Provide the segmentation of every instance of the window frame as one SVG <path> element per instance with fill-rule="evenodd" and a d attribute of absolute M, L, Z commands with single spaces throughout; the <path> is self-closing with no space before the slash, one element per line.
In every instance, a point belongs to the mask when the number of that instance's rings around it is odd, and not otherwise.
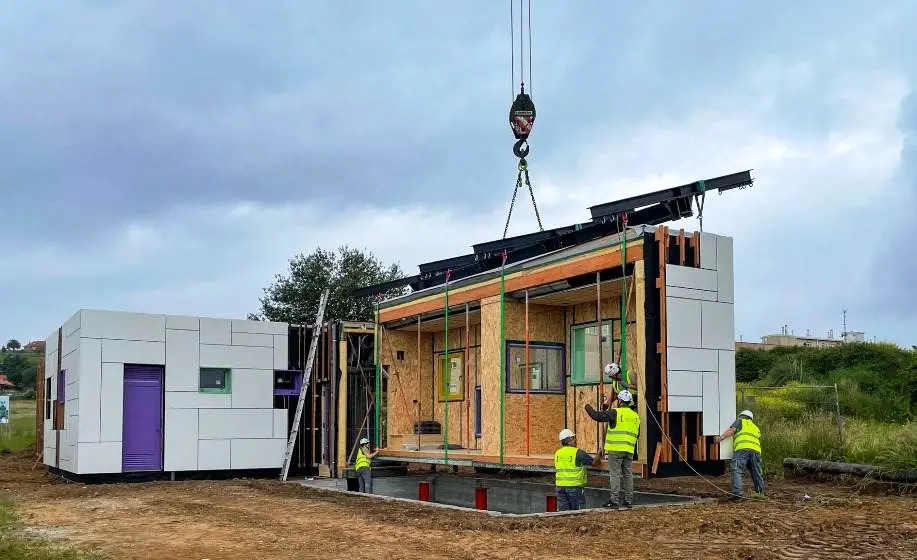
<path fill-rule="evenodd" d="M 482 389 L 481 385 L 476 385 L 474 389 L 475 423 L 475 437 L 480 438 L 482 434 L 483 423 L 482 404 Z"/>
<path fill-rule="evenodd" d="M 528 346 L 530 351 L 535 349 L 552 350 L 560 350 L 560 386 L 556 389 L 529 389 L 527 392 L 524 386 L 518 389 L 511 388 L 512 369 L 511 357 L 513 348 L 520 348 L 524 350 L 526 345 L 525 341 L 511 340 L 506 340 L 504 349 L 505 357 L 504 380 L 505 394 L 522 394 L 526 393 L 540 395 L 565 395 L 567 386 L 566 381 L 567 374 L 566 345 L 560 342 L 538 341 L 529 341 Z M 543 362 L 530 361 L 529 367 L 538 364 L 544 366 Z"/>
<path fill-rule="evenodd" d="M 231 368 L 211 367 L 200 367 L 198 376 L 199 388 L 199 393 L 206 394 L 231 394 L 232 378 L 232 372 Z M 219 388 L 213 387 L 203 387 L 201 384 L 201 378 L 204 372 L 211 372 L 214 371 L 224 372 L 224 379 L 225 383 L 224 387 Z"/>
<path fill-rule="evenodd" d="M 44 396 L 45 406 L 45 420 L 51 421 L 52 419 L 53 402 L 52 397 L 52 382 L 53 376 L 45 376 L 45 392 Z"/>
<path fill-rule="evenodd" d="M 576 377 L 576 364 L 574 363 L 576 354 L 575 339 L 574 331 L 591 327 L 598 327 L 598 321 L 589 321 L 571 325 L 569 330 L 568 337 L 570 348 L 570 383 L 574 386 L 597 386 L 603 384 L 602 378 L 604 375 L 604 364 L 600 364 L 599 377 L 596 381 L 586 380 L 578 380 Z M 605 363 L 618 359 L 619 354 L 622 341 L 620 337 L 621 329 L 619 325 L 616 336 L 615 326 L 621 324 L 622 320 L 615 318 L 601 319 L 602 326 L 608 325 L 611 341 L 610 348 L 613 356 L 609 361 L 603 351 L 602 358 Z M 636 320 L 627 320 L 627 326 L 629 330 L 632 327 L 636 328 Z M 609 379 L 605 379 L 603 383 L 608 383 Z"/>
<path fill-rule="evenodd" d="M 452 402 L 463 402 L 466 397 L 465 391 L 467 369 L 466 356 L 463 348 L 458 349 L 440 350 L 435 352 L 435 364 L 441 364 L 438 372 L 435 373 L 437 382 L 436 392 L 437 402 L 441 403 Z M 462 381 L 460 385 L 460 393 L 447 393 L 448 389 L 447 390 L 445 363 L 451 363 L 451 358 L 458 357 L 461 361 L 461 365 L 460 369 Z"/>

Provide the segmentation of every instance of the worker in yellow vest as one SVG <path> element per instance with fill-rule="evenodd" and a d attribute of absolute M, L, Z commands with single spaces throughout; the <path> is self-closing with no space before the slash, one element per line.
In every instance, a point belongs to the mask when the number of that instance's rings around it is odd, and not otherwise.
<path fill-rule="evenodd" d="M 730 437 L 734 437 L 734 452 L 732 462 L 732 499 L 738 499 L 743 497 L 743 476 L 746 469 L 750 472 L 755 493 L 762 496 L 764 492 L 764 484 L 761 451 L 761 430 L 753 421 L 753 413 L 749 410 L 743 410 L 738 416 L 737 420 L 722 434 L 714 437 L 714 441 L 718 443 Z"/>
<path fill-rule="evenodd" d="M 576 447 L 575 436 L 574 432 L 565 428 L 558 434 L 561 446 L 555 453 L 554 457 L 555 479 L 555 489 L 558 500 L 558 511 L 578 510 L 585 506 L 585 497 L 584 490 L 587 479 L 587 466 L 592 464 L 594 458 L 584 451 Z"/>
<path fill-rule="evenodd" d="M 615 400 L 615 407 L 610 410 L 596 411 L 588 403 L 585 407 L 587 414 L 594 420 L 608 423 L 605 437 L 604 450 L 608 458 L 610 483 L 610 500 L 604 507 L 618 508 L 621 503 L 620 496 L 623 487 L 623 510 L 633 507 L 634 490 L 632 465 L 640 429 L 640 416 L 634 409 L 634 398 L 626 388 L 618 394 Z"/>
<path fill-rule="evenodd" d="M 358 448 L 354 467 L 357 474 L 359 488 L 359 492 L 364 493 L 373 493 L 373 489 L 371 469 L 371 459 L 375 457 L 382 449 L 378 449 L 371 453 L 368 438 L 361 438 L 359 443 L 360 447 Z"/>

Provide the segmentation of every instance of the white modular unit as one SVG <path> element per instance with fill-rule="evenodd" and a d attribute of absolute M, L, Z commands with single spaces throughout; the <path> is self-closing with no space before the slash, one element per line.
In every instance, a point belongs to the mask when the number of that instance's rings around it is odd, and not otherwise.
<path fill-rule="evenodd" d="M 287 411 L 273 409 L 273 370 L 287 370 L 288 324 L 280 323 L 92 310 L 80 310 L 47 338 L 45 381 L 48 387 L 44 427 L 44 464 L 75 474 L 119 473 L 133 471 L 187 471 L 281 467 L 286 440 Z M 55 430 L 54 419 L 59 391 L 63 391 L 63 429 Z"/>
<path fill-rule="evenodd" d="M 673 412 L 700 412 L 703 435 L 718 435 L 735 420 L 735 340 L 733 254 L 733 238 L 707 233 L 700 233 L 700 267 L 691 267 L 667 264 L 666 268 L 667 380 L 669 410 Z M 731 441 L 727 441 L 720 445 L 720 458 L 727 459 L 732 457 Z"/>

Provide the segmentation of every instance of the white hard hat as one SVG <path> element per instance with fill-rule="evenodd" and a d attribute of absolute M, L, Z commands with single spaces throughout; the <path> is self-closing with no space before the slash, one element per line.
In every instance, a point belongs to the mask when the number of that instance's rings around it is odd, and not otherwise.
<path fill-rule="evenodd" d="M 750 419 L 753 419 L 753 413 L 749 410 L 746 409 L 739 413 L 739 416 L 746 416 Z"/>
<path fill-rule="evenodd" d="M 607 376 L 613 376 L 621 372 L 619 367 L 616 363 L 612 362 L 606 365 L 604 369 L 604 374 Z"/>
<path fill-rule="evenodd" d="M 617 396 L 617 399 L 622 402 L 628 403 L 632 401 L 632 394 L 626 389 L 619 392 Z"/>
<path fill-rule="evenodd" d="M 366 438 L 361 438 L 359 442 L 360 445 L 366 445 L 370 443 L 368 439 Z"/>
<path fill-rule="evenodd" d="M 559 434 L 559 440 L 562 441 L 575 436 L 574 432 L 572 430 L 564 428 Z"/>

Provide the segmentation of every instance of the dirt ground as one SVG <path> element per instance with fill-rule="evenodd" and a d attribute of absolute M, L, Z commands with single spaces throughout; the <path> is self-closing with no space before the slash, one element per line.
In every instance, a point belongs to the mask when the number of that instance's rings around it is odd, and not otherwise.
<path fill-rule="evenodd" d="M 15 499 L 28 532 L 101 552 L 106 558 L 149 560 L 359 558 L 413 559 L 444 558 L 639 558 L 766 559 L 858 558 L 909 559 L 917 558 L 917 498 L 900 494 L 901 488 L 885 487 L 864 491 L 842 485 L 807 481 L 771 483 L 767 500 L 587 513 L 569 517 L 513 520 L 382 501 L 356 496 L 331 494 L 266 480 L 202 481 L 91 485 L 59 482 L 46 475 L 29 453 L 0 454 L 0 491 Z M 642 490 L 722 497 L 721 492 L 702 479 L 676 479 L 637 481 Z M 725 477 L 715 483 L 726 489 Z"/>

